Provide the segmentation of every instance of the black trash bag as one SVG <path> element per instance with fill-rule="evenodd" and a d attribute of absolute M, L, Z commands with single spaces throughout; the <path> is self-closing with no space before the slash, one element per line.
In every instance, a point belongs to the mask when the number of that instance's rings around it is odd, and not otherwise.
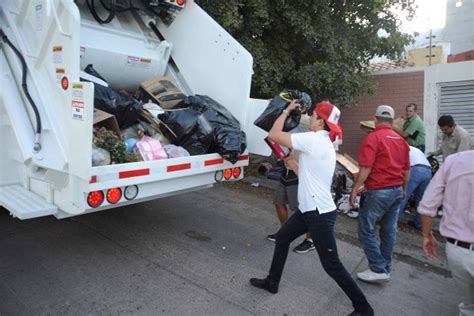
<path fill-rule="evenodd" d="M 184 148 L 192 155 L 200 155 L 208 153 L 213 142 L 214 136 L 214 129 L 202 114 L 198 115 L 194 133 L 184 139 L 180 142 L 180 146 Z"/>
<path fill-rule="evenodd" d="M 196 95 L 187 97 L 179 105 L 186 109 L 174 111 L 169 111 L 159 115 L 158 118 L 170 128 L 176 136 L 174 143 L 185 148 L 192 155 L 204 154 L 211 152 L 216 152 L 229 161 L 233 163 L 237 162 L 240 156 L 246 149 L 246 144 L 245 133 L 240 130 L 240 123 L 226 108 L 207 96 Z"/>
<path fill-rule="evenodd" d="M 190 136 L 195 133 L 197 126 L 198 119 L 200 112 L 190 108 L 180 110 L 172 111 L 167 111 L 162 114 L 159 114 L 158 117 L 166 126 L 160 125 L 160 129 L 163 134 L 175 144 L 180 146 L 183 141 Z M 175 134 L 173 135 L 170 134 L 168 128 Z"/>
<path fill-rule="evenodd" d="M 208 96 L 197 95 L 186 98 L 183 104 L 189 104 L 189 107 L 195 108 L 200 110 L 206 119 L 213 128 L 214 134 L 212 145 L 209 151 L 219 153 L 224 158 L 232 163 L 236 163 L 241 155 L 245 150 L 247 146 L 246 141 L 246 136 L 244 132 L 240 130 L 240 122 L 224 107 Z"/>
<path fill-rule="evenodd" d="M 125 96 L 108 87 L 103 86 L 98 84 L 94 84 L 94 107 L 114 115 L 116 117 L 120 130 L 131 126 L 135 124 L 142 109 L 141 103 L 135 99 L 129 96 Z"/>
<path fill-rule="evenodd" d="M 88 74 L 100 79 L 105 82 L 108 83 L 107 80 L 106 80 L 94 69 L 92 64 L 88 64 L 84 70 L 84 72 L 86 72 Z"/>
<path fill-rule="evenodd" d="M 224 125 L 228 126 L 232 126 L 237 129 L 240 129 L 240 124 L 238 120 L 233 116 L 231 112 L 211 98 L 207 96 L 201 95 L 196 95 L 185 98 L 180 104 L 180 106 L 193 108 L 203 113 L 206 118 L 211 125 L 216 124 Z"/>
<path fill-rule="evenodd" d="M 175 144 L 184 148 L 192 155 L 199 155 L 208 153 L 210 147 L 213 141 L 214 132 L 213 128 L 199 110 L 193 107 L 188 107 L 180 110 L 168 111 L 157 116 L 164 124 L 159 126 L 162 133 Z M 169 130 L 172 130 L 173 135 L 170 134 Z"/>
<path fill-rule="evenodd" d="M 109 87 L 106 87 L 96 83 L 94 83 L 94 107 L 114 115 L 116 118 L 120 129 L 126 128 L 135 124 L 139 116 L 142 109 L 141 103 L 137 100 L 130 96 L 122 94 Z M 95 71 L 92 65 L 88 65 L 85 70 L 85 72 L 106 82 L 102 76 Z"/>
<path fill-rule="evenodd" d="M 234 164 L 239 160 L 240 156 L 245 150 L 247 145 L 246 142 L 246 135 L 243 131 L 237 130 L 235 128 L 227 126 L 218 127 L 215 133 L 213 146 L 210 149 L 218 153 L 226 160 Z"/>
<path fill-rule="evenodd" d="M 312 102 L 310 96 L 306 93 L 295 90 L 285 90 L 273 98 L 262 114 L 255 120 L 254 124 L 264 130 L 268 132 L 270 131 L 274 123 L 288 105 L 293 99 L 298 99 L 298 102 L 305 111 L 310 108 Z M 297 127 L 299 124 L 301 117 L 302 109 L 298 108 L 291 112 L 286 119 L 284 124 L 283 131 L 287 132 Z"/>

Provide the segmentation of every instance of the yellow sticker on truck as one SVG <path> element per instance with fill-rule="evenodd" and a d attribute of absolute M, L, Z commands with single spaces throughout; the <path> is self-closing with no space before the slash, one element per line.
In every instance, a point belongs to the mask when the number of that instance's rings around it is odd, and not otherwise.
<path fill-rule="evenodd" d="M 52 49 L 52 55 L 53 63 L 55 64 L 59 64 L 63 63 L 63 47 L 61 46 L 53 46 Z"/>
<path fill-rule="evenodd" d="M 57 83 L 60 83 L 62 78 L 65 74 L 65 68 L 56 68 L 55 73 L 56 71 L 56 79 Z"/>
<path fill-rule="evenodd" d="M 81 83 L 73 83 L 72 88 L 72 98 L 73 102 L 76 101 L 84 101 L 84 97 L 83 84 Z"/>

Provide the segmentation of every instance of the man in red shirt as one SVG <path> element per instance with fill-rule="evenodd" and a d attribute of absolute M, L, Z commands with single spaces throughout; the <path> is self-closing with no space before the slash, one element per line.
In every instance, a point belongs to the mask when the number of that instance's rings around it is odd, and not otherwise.
<path fill-rule="evenodd" d="M 392 125 L 395 114 L 393 108 L 387 105 L 379 105 L 375 114 L 375 128 L 373 132 L 369 133 L 360 145 L 358 158 L 360 167 L 359 173 L 351 193 L 350 202 L 354 205 L 357 192 L 364 184 L 367 190 L 364 203 L 359 212 L 359 225 L 358 234 L 369 263 L 369 269 L 357 274 L 358 278 L 367 282 L 386 282 L 390 280 L 391 260 L 396 239 L 396 232 L 398 213 L 401 203 L 404 197 L 410 173 L 409 147 L 405 140 L 392 129 Z M 376 236 L 376 223 L 380 223 L 380 244 Z"/>

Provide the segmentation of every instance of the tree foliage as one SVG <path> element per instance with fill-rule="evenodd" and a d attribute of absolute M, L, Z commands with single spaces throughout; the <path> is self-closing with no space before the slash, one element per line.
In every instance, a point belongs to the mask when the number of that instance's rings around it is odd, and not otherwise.
<path fill-rule="evenodd" d="M 197 0 L 195 1 L 243 45 L 254 57 L 254 73 L 252 91 L 252 97 L 270 98 L 284 88 L 296 88 L 310 93 L 314 100 L 329 99 L 343 107 L 352 104 L 355 96 L 373 92 L 374 87 L 365 67 L 373 57 L 385 55 L 393 59 L 399 58 L 404 48 L 411 40 L 410 36 L 399 31 L 400 22 L 391 9 L 395 7 L 412 15 L 414 10 L 411 0 L 337 0 L 327 1 L 321 0 L 305 1 L 283 0 L 231 0 L 227 1 Z M 381 32 L 386 36 L 379 36 Z"/>

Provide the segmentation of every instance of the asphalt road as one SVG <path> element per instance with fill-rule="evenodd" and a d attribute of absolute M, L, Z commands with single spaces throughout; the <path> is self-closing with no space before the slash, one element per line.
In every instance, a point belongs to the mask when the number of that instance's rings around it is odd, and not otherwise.
<path fill-rule="evenodd" d="M 350 302 L 332 280 L 324 273 L 315 252 L 303 254 L 290 253 L 279 292 L 276 296 L 249 286 L 249 277 L 264 277 L 268 271 L 274 244 L 265 239 L 266 235 L 275 231 L 278 224 L 267 189 L 240 184 L 236 187 L 220 185 L 215 188 L 59 221 L 53 217 L 24 221 L 11 218 L 5 210 L 0 208 L 0 315 L 67 314 L 221 315 L 346 315 L 352 311 Z M 419 243 L 419 236 L 408 233 L 398 246 L 391 283 L 381 286 L 359 283 L 378 315 L 456 315 L 458 291 L 448 274 L 443 259 L 435 264 L 426 263 L 414 254 L 420 252 L 409 245 Z M 339 253 L 347 269 L 353 273 L 365 269 L 367 263 L 355 237 L 356 221 L 340 216 L 337 227 Z"/>

